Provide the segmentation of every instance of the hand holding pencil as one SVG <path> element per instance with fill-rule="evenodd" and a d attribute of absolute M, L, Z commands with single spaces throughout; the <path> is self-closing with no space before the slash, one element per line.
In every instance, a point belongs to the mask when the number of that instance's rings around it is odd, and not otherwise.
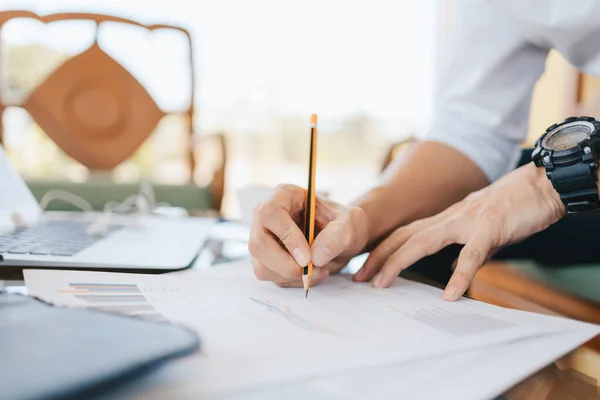
<path fill-rule="evenodd" d="M 305 290 L 321 282 L 331 273 L 335 273 L 345 266 L 350 259 L 362 252 L 368 240 L 368 223 L 366 213 L 360 207 L 348 207 L 316 197 L 314 190 L 309 194 L 307 189 L 292 185 L 280 185 L 268 200 L 257 207 L 254 212 L 248 248 L 252 256 L 253 269 L 257 278 L 261 280 L 272 281 L 282 287 L 305 287 Z M 314 241 L 309 246 L 309 226 L 305 223 L 313 221 L 312 230 Z M 307 201 L 313 195 L 312 212 L 307 205 Z M 316 148 L 314 160 L 316 166 Z M 307 277 L 303 279 L 305 269 Z M 316 180 L 313 174 L 313 185 Z M 312 276 L 308 277 L 311 268 Z M 307 219 L 307 210 L 310 215 Z"/>

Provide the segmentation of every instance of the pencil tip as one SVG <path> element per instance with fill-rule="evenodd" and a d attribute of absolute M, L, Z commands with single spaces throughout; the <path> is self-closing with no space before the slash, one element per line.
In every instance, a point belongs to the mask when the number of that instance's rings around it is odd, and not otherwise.
<path fill-rule="evenodd" d="M 308 294 L 308 290 L 309 289 L 305 290 L 305 298 L 307 298 Z"/>

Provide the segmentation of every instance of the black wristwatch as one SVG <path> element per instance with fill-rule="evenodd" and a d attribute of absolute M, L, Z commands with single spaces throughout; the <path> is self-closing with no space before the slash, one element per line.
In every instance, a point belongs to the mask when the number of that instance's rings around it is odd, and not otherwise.
<path fill-rule="evenodd" d="M 544 167 L 548 178 L 564 203 L 569 214 L 588 212 L 600 210 L 600 202 L 597 185 L 598 162 L 600 147 L 600 123 L 591 117 L 571 117 L 559 124 L 552 125 L 538 140 L 532 155 L 532 160 L 537 167 Z"/>

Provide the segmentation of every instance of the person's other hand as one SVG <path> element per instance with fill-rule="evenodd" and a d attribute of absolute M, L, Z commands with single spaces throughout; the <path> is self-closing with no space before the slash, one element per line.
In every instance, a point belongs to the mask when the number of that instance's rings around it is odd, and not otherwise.
<path fill-rule="evenodd" d="M 316 204 L 315 229 L 316 236 L 311 251 L 301 228 L 304 222 L 306 190 L 292 185 L 281 185 L 268 200 L 255 208 L 251 228 L 250 239 L 248 247 L 251 254 L 254 272 L 258 279 L 272 281 L 281 286 L 302 286 L 301 269 L 312 260 L 314 266 L 313 270 L 312 285 L 316 285 L 332 273 L 338 272 L 349 260 L 363 249 L 367 242 L 368 231 L 367 216 L 360 207 L 346 207 L 318 198 Z"/>
<path fill-rule="evenodd" d="M 498 247 L 518 241 L 546 228 L 560 219 L 565 213 L 565 208 L 558 195 L 545 175 L 545 171 L 530 163 L 505 176 L 493 184 L 468 196 L 439 214 L 432 217 L 416 221 L 395 231 L 371 253 L 361 270 L 355 275 L 354 280 L 362 282 L 372 280 L 373 286 L 383 288 L 392 284 L 399 273 L 424 257 L 432 254 L 453 243 L 465 245 L 460 253 L 454 272 L 443 294 L 444 300 L 453 301 L 461 297 L 467 289 L 479 267 L 485 262 L 489 254 Z"/>

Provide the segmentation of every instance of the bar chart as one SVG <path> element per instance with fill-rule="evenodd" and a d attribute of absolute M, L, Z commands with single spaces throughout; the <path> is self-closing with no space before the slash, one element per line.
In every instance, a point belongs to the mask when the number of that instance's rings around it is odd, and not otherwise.
<path fill-rule="evenodd" d="M 475 312 L 455 311 L 450 311 L 439 308 L 425 309 L 419 309 L 408 312 L 403 311 L 396 307 L 392 306 L 391 309 L 415 321 L 425 324 L 434 329 L 455 336 L 460 336 L 477 334 L 509 328 L 514 325 L 508 322 Z"/>
<path fill-rule="evenodd" d="M 102 311 L 116 313 L 152 321 L 161 322 L 166 320 L 148 301 L 137 285 L 133 284 L 84 283 L 68 283 L 69 288 L 57 290 L 58 294 L 70 294 L 76 299 L 82 300 L 87 303 L 86 308 Z"/>

